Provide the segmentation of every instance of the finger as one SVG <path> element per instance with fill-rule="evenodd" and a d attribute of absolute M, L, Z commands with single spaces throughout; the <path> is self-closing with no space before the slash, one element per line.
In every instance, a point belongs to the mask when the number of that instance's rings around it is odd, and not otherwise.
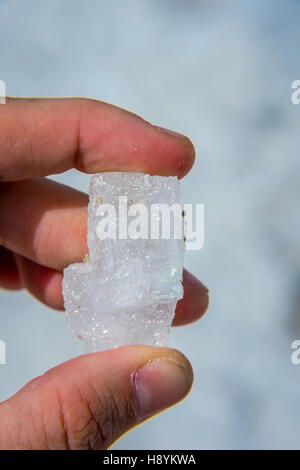
<path fill-rule="evenodd" d="M 62 292 L 62 286 L 63 274 L 60 272 L 44 266 L 42 266 L 34 262 L 19 255 L 15 255 L 16 262 L 18 267 L 20 278 L 23 286 L 33 297 L 49 307 L 54 309 L 64 311 L 64 302 Z"/>
<path fill-rule="evenodd" d="M 31 382 L 10 399 L 0 405 L 1 418 L 0 427 L 0 440 L 2 449 L 105 449 L 124 433 L 147 418 L 183 399 L 191 388 L 192 380 L 192 369 L 187 359 L 176 350 L 138 346 L 131 346 L 98 353 L 85 355 L 64 363 Z"/>
<path fill-rule="evenodd" d="M 69 187 L 44 178 L 32 180 L 6 183 L 0 183 L 0 243 L 7 248 L 40 264 L 57 270 L 61 270 L 70 263 L 81 261 L 84 254 L 88 252 L 87 243 L 87 208 L 88 196 Z"/>
<path fill-rule="evenodd" d="M 205 285 L 188 271 L 184 268 L 183 273 L 183 280 L 182 280 L 184 291 L 184 295 L 182 299 L 177 302 L 175 315 L 173 323 L 173 326 L 180 326 L 192 323 L 201 318 L 208 309 L 209 301 L 209 291 Z"/>
<path fill-rule="evenodd" d="M 22 289 L 22 285 L 19 274 L 15 259 L 13 253 L 2 246 L 0 246 L 0 287 L 6 289 L 11 290 L 15 290 Z"/>
<path fill-rule="evenodd" d="M 64 310 L 64 304 L 62 292 L 62 281 L 63 277 L 62 273 L 46 267 L 37 264 L 17 254 L 16 258 L 22 284 L 34 297 L 50 307 L 59 310 Z M 209 301 L 208 289 L 195 277 L 184 269 L 183 276 L 184 298 L 177 303 L 173 326 L 179 326 L 193 322 L 200 319 L 207 309 Z"/>
<path fill-rule="evenodd" d="M 39 177 L 63 172 L 73 167 L 88 174 L 103 171 L 138 171 L 163 175 L 177 175 L 181 177 L 187 173 L 193 164 L 195 156 L 193 145 L 188 138 L 152 125 L 135 115 L 110 104 L 87 99 L 9 99 L 0 109 L 0 180 L 5 181 L 20 180 Z"/>

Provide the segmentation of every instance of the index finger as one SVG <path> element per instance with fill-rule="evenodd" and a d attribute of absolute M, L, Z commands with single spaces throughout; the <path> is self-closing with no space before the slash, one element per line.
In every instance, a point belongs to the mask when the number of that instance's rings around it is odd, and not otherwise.
<path fill-rule="evenodd" d="M 94 173 L 104 171 L 139 171 L 151 174 L 184 176 L 194 164 L 195 154 L 193 145 L 188 138 L 153 125 L 134 114 L 112 105 L 100 101 L 80 98 L 44 99 L 7 98 L 6 104 L 0 106 L 0 181 L 14 181 L 60 173 L 72 168 L 87 173 Z"/>

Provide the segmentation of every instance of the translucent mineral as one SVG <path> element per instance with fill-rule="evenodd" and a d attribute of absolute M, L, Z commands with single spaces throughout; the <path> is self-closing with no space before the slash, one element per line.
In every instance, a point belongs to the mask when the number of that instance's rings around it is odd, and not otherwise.
<path fill-rule="evenodd" d="M 177 177 L 150 176 L 141 173 L 107 172 L 92 176 L 90 180 L 88 214 L 88 243 L 89 253 L 81 263 L 71 264 L 64 270 L 63 291 L 67 322 L 69 327 L 77 336 L 85 341 L 85 348 L 87 352 L 99 351 L 129 344 L 144 344 L 158 346 L 167 346 L 171 324 L 174 316 L 177 301 L 183 296 L 182 279 L 182 270 L 184 250 L 184 242 L 182 232 L 182 211 L 180 189 Z M 169 215 L 170 229 L 164 232 L 162 228 Z M 163 212 L 161 204 L 175 211 Z M 114 208 L 115 214 L 106 210 L 108 204 Z"/>

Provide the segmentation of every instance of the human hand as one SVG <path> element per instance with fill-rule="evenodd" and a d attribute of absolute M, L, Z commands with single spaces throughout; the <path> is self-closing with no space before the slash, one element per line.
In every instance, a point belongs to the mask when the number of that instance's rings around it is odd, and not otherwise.
<path fill-rule="evenodd" d="M 187 138 L 154 126 L 135 115 L 109 104 L 87 99 L 8 99 L 0 108 L 0 286 L 11 290 L 25 288 L 35 297 L 52 308 L 63 310 L 62 286 L 62 269 L 71 263 L 81 261 L 86 251 L 87 195 L 44 177 L 63 172 L 71 168 L 87 173 L 106 171 L 139 171 L 151 174 L 184 176 L 192 167 L 194 160 L 194 148 Z M 0 404 L 0 449 L 105 449 L 125 432 L 146 418 L 184 398 L 192 385 L 192 369 L 187 359 L 177 350 L 144 346 L 128 346 L 104 352 L 82 355 L 56 367 L 30 382 L 15 395 Z M 206 310 L 208 303 L 208 292 L 204 285 L 188 272 L 183 273 L 184 297 L 177 305 L 174 325 L 182 325 L 198 319 Z"/>

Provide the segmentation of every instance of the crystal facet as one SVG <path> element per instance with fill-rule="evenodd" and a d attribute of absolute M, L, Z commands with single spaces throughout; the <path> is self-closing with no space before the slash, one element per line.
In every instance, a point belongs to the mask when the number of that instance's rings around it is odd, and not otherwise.
<path fill-rule="evenodd" d="M 175 221 L 173 227 L 171 219 L 170 239 L 163 239 L 161 235 L 154 239 L 151 235 L 151 223 L 156 219 L 159 224 L 164 216 L 158 213 L 151 217 L 151 209 L 153 205 L 162 204 L 170 206 L 174 204 L 181 208 L 181 200 L 179 182 L 176 177 L 151 176 L 140 173 L 128 173 L 111 172 L 93 175 L 90 182 L 88 214 L 88 240 L 89 254 L 85 258 L 83 263 L 72 264 L 64 270 L 63 291 L 68 326 L 85 342 L 87 352 L 98 351 L 130 344 L 145 344 L 166 347 L 177 301 L 183 296 L 182 279 L 182 269 L 184 249 L 183 237 L 175 239 Z M 124 207 L 127 215 L 136 204 L 141 204 L 148 210 L 147 237 L 133 239 L 128 236 L 130 230 L 124 231 Z M 97 235 L 97 225 L 100 219 L 98 206 L 104 207 L 108 203 L 116 208 L 116 238 L 100 239 Z M 137 216 L 127 216 L 127 229 Z"/>

